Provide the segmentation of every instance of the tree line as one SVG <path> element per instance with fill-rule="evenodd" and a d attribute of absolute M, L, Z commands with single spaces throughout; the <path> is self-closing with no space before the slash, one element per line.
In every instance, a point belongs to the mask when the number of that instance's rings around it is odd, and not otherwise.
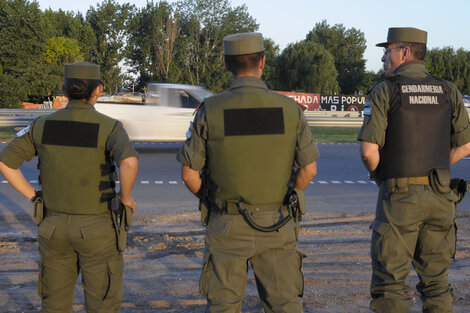
<path fill-rule="evenodd" d="M 25 0 L 0 0 L 0 107 L 18 107 L 22 101 L 41 102 L 61 92 L 64 64 L 79 61 L 92 62 L 101 65 L 102 77 L 107 94 L 116 92 L 120 87 L 133 87 L 140 92 L 147 82 L 165 82 L 201 85 L 216 93 L 230 86 L 232 77 L 223 68 L 223 37 L 231 33 L 258 31 L 259 25 L 248 12 L 246 5 L 233 7 L 229 0 L 181 0 L 171 4 L 165 1 L 148 1 L 145 7 L 139 8 L 130 3 L 119 4 L 114 0 L 105 0 L 91 8 L 83 15 L 79 12 L 40 10 L 37 2 Z M 363 32 L 354 28 L 346 29 L 342 24 L 330 25 L 325 21 L 316 24 L 303 40 L 290 44 L 283 50 L 270 38 L 265 39 L 266 64 L 263 78 L 270 89 L 328 94 L 336 93 L 353 94 L 359 91 L 365 92 L 375 83 L 383 78 L 383 71 L 374 72 L 366 71 L 364 55 L 366 40 Z M 457 50 L 449 47 L 431 49 L 425 59 L 430 73 L 453 81 L 463 93 L 470 94 L 470 52 L 461 48 Z"/>

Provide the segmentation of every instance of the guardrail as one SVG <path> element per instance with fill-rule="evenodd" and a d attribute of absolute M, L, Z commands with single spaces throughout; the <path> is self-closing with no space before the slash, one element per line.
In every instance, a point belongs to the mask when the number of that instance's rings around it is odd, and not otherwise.
<path fill-rule="evenodd" d="M 363 119 L 360 112 L 346 111 L 306 111 L 305 113 L 309 126 L 314 127 L 350 127 L 357 128 L 361 127 Z M 26 127 L 31 121 L 39 116 L 47 115 L 56 111 L 55 109 L 0 109 L 0 127 Z"/>
<path fill-rule="evenodd" d="M 336 127 L 357 128 L 361 128 L 363 121 L 362 112 L 354 111 L 305 111 L 304 113 L 310 127 Z"/>
<path fill-rule="evenodd" d="M 24 127 L 28 125 L 33 120 L 39 116 L 46 115 L 56 111 L 55 109 L 0 109 L 0 127 Z"/>

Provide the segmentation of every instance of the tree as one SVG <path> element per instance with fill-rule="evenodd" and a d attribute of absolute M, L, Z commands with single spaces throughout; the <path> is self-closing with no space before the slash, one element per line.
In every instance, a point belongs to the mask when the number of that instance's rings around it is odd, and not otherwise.
<path fill-rule="evenodd" d="M 429 50 L 425 59 L 427 69 L 431 74 L 445 79 L 454 82 L 457 87 L 463 94 L 470 94 L 470 51 L 467 51 L 461 48 L 456 51 L 451 47 L 445 47 L 441 49 L 437 48 Z"/>
<path fill-rule="evenodd" d="M 385 76 L 383 68 L 376 72 L 371 71 L 367 71 L 364 75 L 364 77 L 360 85 L 357 86 L 357 90 L 365 95 L 374 85 L 384 79 Z"/>
<path fill-rule="evenodd" d="M 81 53 L 80 48 L 76 39 L 72 39 L 63 37 L 52 37 L 48 39 L 45 49 L 44 56 L 45 62 L 49 64 L 53 63 L 58 65 L 62 67 L 63 65 L 84 60 L 83 54 Z"/>
<path fill-rule="evenodd" d="M 117 91 L 125 78 L 121 71 L 119 64 L 126 56 L 125 43 L 127 36 L 128 21 L 130 21 L 135 9 L 134 6 L 127 3 L 121 5 L 112 0 L 104 0 L 101 4 L 97 4 L 96 8 L 91 8 L 87 11 L 86 20 L 91 26 L 95 35 L 96 43 L 91 52 L 91 62 L 101 65 L 101 75 L 105 85 L 105 91 L 109 93 Z"/>
<path fill-rule="evenodd" d="M 177 82 L 181 75 L 181 70 L 175 65 L 176 43 L 178 39 L 179 29 L 178 21 L 174 15 L 173 8 L 166 2 L 155 3 L 151 1 L 134 16 L 131 22 L 128 45 L 129 53 L 129 64 L 133 69 L 134 73 L 139 74 L 140 80 L 140 85 L 148 81 L 167 82 Z"/>
<path fill-rule="evenodd" d="M 0 47 L 0 80 L 1 84 L 0 91 L 0 107 L 14 107 L 19 106 L 22 101 L 26 101 L 37 100 L 42 93 L 41 86 L 41 81 L 44 77 L 44 70 L 42 66 L 42 54 L 44 50 L 45 40 L 44 30 L 45 26 L 41 17 L 42 12 L 39 10 L 37 2 L 29 2 L 25 0 L 0 0 L 0 38 L 1 42 Z"/>
<path fill-rule="evenodd" d="M 65 12 L 59 9 L 58 11 L 53 11 L 48 9 L 44 12 L 43 16 L 47 29 L 46 33 L 47 38 L 59 37 L 63 37 L 76 40 L 85 60 L 90 61 L 91 59 L 91 49 L 96 45 L 96 38 L 91 26 L 84 18 L 81 13 Z"/>
<path fill-rule="evenodd" d="M 21 81 L 18 76 L 9 73 L 1 72 L 0 75 L 0 108 L 18 108 L 23 101 L 27 99 L 28 92 L 25 85 Z"/>
<path fill-rule="evenodd" d="M 250 32 L 258 29 L 258 25 L 254 19 L 250 16 L 245 5 L 232 8 L 227 0 L 185 0 L 177 3 L 177 17 L 180 22 L 180 32 L 181 40 L 178 47 L 178 60 L 180 68 L 184 69 L 182 80 L 183 82 L 195 85 L 201 85 L 216 92 L 226 89 L 229 85 L 231 80 L 231 75 L 225 71 L 223 63 L 223 37 L 230 34 L 241 32 Z"/>
<path fill-rule="evenodd" d="M 301 41 L 294 44 L 290 44 L 281 54 L 278 62 L 280 90 L 290 90 L 315 93 L 324 93 L 339 92 L 339 87 L 336 79 L 337 73 L 334 64 L 333 56 L 322 46 L 309 41 Z"/>
<path fill-rule="evenodd" d="M 265 66 L 263 72 L 263 79 L 269 89 L 276 89 L 278 84 L 279 75 L 277 65 L 278 59 L 280 54 L 280 50 L 279 46 L 273 40 L 269 38 L 264 38 L 265 58 L 266 56 Z"/>
<path fill-rule="evenodd" d="M 352 94 L 356 92 L 364 77 L 365 73 L 365 60 L 363 56 L 366 46 L 366 40 L 363 32 L 354 28 L 347 29 L 341 24 L 337 24 L 333 26 L 328 25 L 324 19 L 321 23 L 317 23 L 313 29 L 306 35 L 306 40 L 322 45 L 333 56 L 336 69 L 338 72 L 338 83 L 343 94 Z"/>

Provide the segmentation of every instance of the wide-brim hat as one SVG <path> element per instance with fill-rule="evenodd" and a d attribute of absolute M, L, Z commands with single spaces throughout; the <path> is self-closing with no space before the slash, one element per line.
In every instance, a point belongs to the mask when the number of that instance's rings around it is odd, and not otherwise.
<path fill-rule="evenodd" d="M 64 79 L 83 79 L 96 80 L 100 80 L 100 66 L 92 63 L 84 62 L 77 62 L 73 63 L 67 64 L 66 63 L 64 71 Z"/>
<path fill-rule="evenodd" d="M 406 27 L 394 27 L 388 29 L 387 41 L 380 43 L 376 44 L 376 46 L 381 47 L 385 47 L 392 43 L 397 42 L 406 42 L 423 44 L 427 45 L 427 32 L 416 28 Z"/>
<path fill-rule="evenodd" d="M 263 38 L 262 33 L 252 32 L 248 32 L 246 33 L 239 33 L 226 36 L 223 38 L 224 44 L 224 55 L 244 55 L 256 53 L 264 51 Z"/>

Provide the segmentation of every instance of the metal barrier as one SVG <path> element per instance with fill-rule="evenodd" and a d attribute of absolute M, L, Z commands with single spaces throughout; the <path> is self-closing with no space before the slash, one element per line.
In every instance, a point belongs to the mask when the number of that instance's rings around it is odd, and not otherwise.
<path fill-rule="evenodd" d="M 357 128 L 361 127 L 363 119 L 360 112 L 346 111 L 306 111 L 305 113 L 309 126 L 314 127 L 350 127 Z M 47 115 L 56 111 L 55 109 L 0 109 L 0 127 L 25 127 L 33 120 L 38 117 L 43 115 Z"/>
<path fill-rule="evenodd" d="M 0 127 L 24 127 L 30 124 L 32 120 L 40 116 L 49 114 L 56 111 L 55 109 L 0 109 Z"/>
<path fill-rule="evenodd" d="M 307 119 L 309 127 L 329 127 L 334 128 L 332 127 L 354 128 L 360 128 L 363 123 L 363 117 L 312 117 L 308 116 Z"/>

